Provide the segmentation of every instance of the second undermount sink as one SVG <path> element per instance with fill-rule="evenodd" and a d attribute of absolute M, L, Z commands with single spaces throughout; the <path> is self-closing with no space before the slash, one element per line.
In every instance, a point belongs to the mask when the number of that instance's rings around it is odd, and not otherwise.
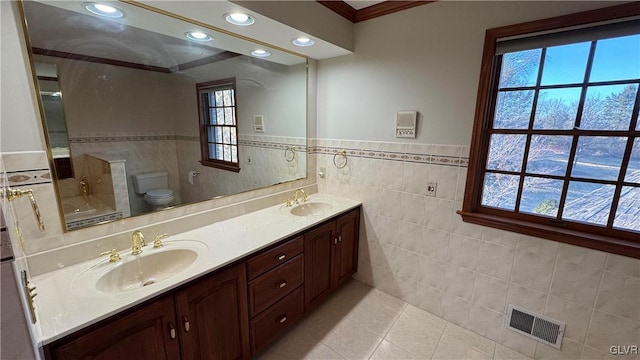
<path fill-rule="evenodd" d="M 112 263 L 106 259 L 79 274 L 72 286 L 73 290 L 85 295 L 93 296 L 106 293 L 114 295 L 140 289 L 166 280 L 184 272 L 207 258 L 208 246 L 203 242 L 192 240 L 176 240 L 165 242 L 164 247 L 156 249 L 149 245 L 142 248 L 143 252 L 139 255 L 133 255 L 128 251 L 122 253 L 122 260 Z"/>
<path fill-rule="evenodd" d="M 333 205 L 325 202 L 320 202 L 315 201 L 309 202 L 302 203 L 290 209 L 290 214 L 298 216 L 307 216 L 314 215 L 316 216 L 325 215 L 325 213 L 333 208 Z"/>

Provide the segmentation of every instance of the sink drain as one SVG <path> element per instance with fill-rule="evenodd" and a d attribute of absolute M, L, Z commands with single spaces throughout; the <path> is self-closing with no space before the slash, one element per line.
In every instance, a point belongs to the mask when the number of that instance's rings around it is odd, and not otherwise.
<path fill-rule="evenodd" d="M 145 281 L 144 281 L 142 285 L 143 287 L 146 286 L 153 284 L 156 282 L 155 279 L 149 279 Z"/>

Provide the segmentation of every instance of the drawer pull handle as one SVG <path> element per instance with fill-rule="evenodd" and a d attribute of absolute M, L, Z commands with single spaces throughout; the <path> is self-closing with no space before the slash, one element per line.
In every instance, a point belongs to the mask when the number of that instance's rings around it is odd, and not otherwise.
<path fill-rule="evenodd" d="M 285 322 L 286 322 L 287 318 L 286 315 L 284 315 L 279 319 L 279 323 L 281 324 Z"/>
<path fill-rule="evenodd" d="M 170 333 L 170 337 L 171 339 L 175 339 L 176 337 L 176 331 L 172 323 L 169 323 Z"/>
<path fill-rule="evenodd" d="M 277 259 L 277 260 L 281 261 L 285 259 L 286 258 L 286 254 L 282 254 L 278 256 Z"/>
<path fill-rule="evenodd" d="M 280 287 L 278 288 L 284 288 L 287 284 L 287 282 L 286 281 L 282 281 L 278 286 Z"/>
<path fill-rule="evenodd" d="M 338 242 L 342 242 L 342 239 L 341 235 L 339 235 L 338 240 Z"/>
<path fill-rule="evenodd" d="M 184 329 L 187 334 L 190 330 L 190 324 L 189 320 L 187 316 L 183 316 L 184 325 Z"/>

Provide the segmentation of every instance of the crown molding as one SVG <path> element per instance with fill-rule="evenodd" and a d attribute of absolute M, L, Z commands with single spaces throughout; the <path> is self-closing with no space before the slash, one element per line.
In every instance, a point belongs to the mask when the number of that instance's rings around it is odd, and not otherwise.
<path fill-rule="evenodd" d="M 324 1 L 318 0 L 317 2 L 321 4 L 355 24 L 356 23 L 400 11 L 414 7 L 424 5 L 435 1 L 387 1 L 374 5 L 358 10 L 355 9 L 343 1 L 339 0 L 329 1 Z"/>

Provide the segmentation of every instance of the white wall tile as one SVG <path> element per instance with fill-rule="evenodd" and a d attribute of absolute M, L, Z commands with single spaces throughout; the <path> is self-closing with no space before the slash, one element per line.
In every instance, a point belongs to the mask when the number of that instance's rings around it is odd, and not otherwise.
<path fill-rule="evenodd" d="M 480 274 L 479 273 L 476 277 L 472 302 L 475 305 L 485 307 L 498 312 L 502 312 L 505 307 L 505 302 L 507 298 L 508 288 L 508 282 Z"/>
<path fill-rule="evenodd" d="M 549 296 L 544 315 L 556 320 L 564 322 L 567 326 L 565 328 L 564 337 L 571 340 L 581 343 L 584 343 L 585 338 L 591 316 L 592 308 L 554 296 Z"/>
<path fill-rule="evenodd" d="M 478 266 L 478 272 L 505 280 L 509 280 L 511 275 L 515 254 L 515 249 L 502 246 L 483 241 L 482 241 L 479 255 Z"/>
<path fill-rule="evenodd" d="M 606 270 L 635 277 L 640 277 L 640 259 L 637 259 L 619 255 L 611 254 L 607 254 Z"/>
<path fill-rule="evenodd" d="M 595 308 L 601 311 L 617 315 L 640 323 L 640 302 L 638 299 L 640 292 L 640 278 L 632 277 L 607 271 L 605 271 L 602 280 L 598 293 Z"/>
<path fill-rule="evenodd" d="M 448 258 L 448 262 L 472 270 L 476 270 L 477 266 L 480 247 L 480 240 L 453 234 L 450 239 L 450 242 Z"/>
<path fill-rule="evenodd" d="M 572 264 L 559 260 L 556 266 L 554 277 L 550 292 L 552 295 L 580 303 L 584 305 L 593 307 L 598 288 L 602 275 L 602 270 L 595 268 Z"/>
<path fill-rule="evenodd" d="M 600 351 L 607 353 L 612 345 L 630 345 L 637 344 L 640 334 L 640 323 L 635 322 L 627 319 L 608 314 L 595 310 L 592 316 L 585 344 Z"/>
<path fill-rule="evenodd" d="M 517 251 L 515 257 L 511 279 L 512 282 L 521 286 L 544 292 L 548 291 L 552 276 L 554 267 L 555 258 L 539 253 Z"/>

